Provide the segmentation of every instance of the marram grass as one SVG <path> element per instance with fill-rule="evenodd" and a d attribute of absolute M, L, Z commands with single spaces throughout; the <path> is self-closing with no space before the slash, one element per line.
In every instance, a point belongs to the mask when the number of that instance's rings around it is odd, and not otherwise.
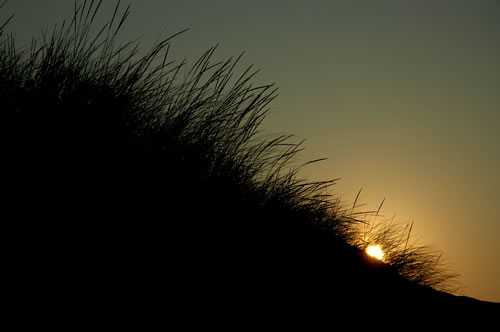
<path fill-rule="evenodd" d="M 259 236 L 287 234 L 287 227 L 295 222 L 309 225 L 339 241 L 364 251 L 369 243 L 379 243 L 386 252 L 386 263 L 397 273 L 418 284 L 447 291 L 451 291 L 455 275 L 447 271 L 439 253 L 411 242 L 410 229 L 394 224 L 370 224 L 366 214 L 345 207 L 339 199 L 326 194 L 326 189 L 336 181 L 310 182 L 300 177 L 300 169 L 311 163 L 296 165 L 295 158 L 302 148 L 291 134 L 264 134 L 259 129 L 277 92 L 273 85 L 253 85 L 252 80 L 257 72 L 250 66 L 236 75 L 240 57 L 213 63 L 215 47 L 208 50 L 193 64 L 172 61 L 168 54 L 175 35 L 161 41 L 146 53 L 141 53 L 139 43 L 118 44 L 117 37 L 129 13 L 129 7 L 122 10 L 119 0 L 110 20 L 103 26 L 96 28 L 96 20 L 102 1 L 77 1 L 72 19 L 33 39 L 29 48 L 19 49 L 12 35 L 5 31 L 8 22 L 1 23 L 0 56 L 0 97 L 2 101 L 1 120 L 4 133 L 8 137 L 5 155 L 14 174 L 21 178 L 52 177 L 47 183 L 70 183 L 65 187 L 70 193 L 75 185 L 102 184 L 108 177 L 97 178 L 100 167 L 108 167 L 109 174 L 121 174 L 109 186 L 120 185 L 112 192 L 129 191 L 131 195 L 120 193 L 123 204 L 135 205 L 135 199 L 154 196 L 144 188 L 153 188 L 157 191 L 154 209 L 169 214 L 168 223 L 182 223 L 181 229 L 202 230 L 212 235 L 237 229 L 229 243 L 239 243 L 238 236 L 255 239 L 259 247 Z M 65 163 L 72 165 L 72 171 L 65 171 L 63 180 L 57 167 Z M 277 219 L 282 219 L 277 227 L 270 224 Z M 87 179 L 72 183 L 76 177 Z M 40 175 L 31 169 L 43 170 Z M 140 178 L 133 170 L 145 175 Z M 338 253 L 331 252 L 333 261 Z M 377 211 L 367 215 L 379 215 Z"/>

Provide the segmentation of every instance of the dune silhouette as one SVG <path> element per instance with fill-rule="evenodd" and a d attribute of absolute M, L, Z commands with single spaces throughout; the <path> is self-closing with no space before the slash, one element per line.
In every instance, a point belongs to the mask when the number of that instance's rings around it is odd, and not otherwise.
<path fill-rule="evenodd" d="M 394 249 L 393 260 L 383 262 L 368 256 L 356 241 L 362 221 L 339 201 L 325 194 L 325 189 L 336 181 L 309 182 L 298 175 L 303 165 L 294 165 L 294 158 L 302 148 L 292 135 L 260 133 L 259 128 L 276 93 L 273 85 L 253 86 L 252 79 L 257 72 L 249 68 L 236 75 L 239 57 L 218 63 L 211 62 L 216 48 L 210 49 L 192 65 L 170 61 L 168 53 L 173 35 L 142 55 L 135 44 L 119 45 L 115 39 L 129 12 L 129 7 L 120 13 L 120 2 L 109 23 L 91 33 L 100 2 L 86 2 L 75 6 L 75 16 L 43 39 L 34 41 L 30 49 L 18 49 L 12 36 L 2 34 L 0 49 L 0 89 L 2 129 L 7 138 L 4 150 L 5 205 L 9 211 L 13 237 L 18 243 L 24 273 L 19 277 L 29 293 L 92 304 L 96 312 L 121 311 L 147 312 L 152 315 L 166 309 L 157 304 L 167 302 L 177 311 L 192 314 L 213 310 L 237 317 L 248 317 L 281 310 L 306 315 L 332 310 L 339 306 L 361 306 L 367 301 L 376 301 L 382 307 L 421 307 L 429 311 L 444 305 L 462 308 L 495 306 L 489 303 L 445 292 L 455 274 L 440 270 L 436 254 L 408 247 L 408 240 L 402 236 L 403 251 Z M 401 238 L 401 231 L 385 230 L 385 238 Z"/>

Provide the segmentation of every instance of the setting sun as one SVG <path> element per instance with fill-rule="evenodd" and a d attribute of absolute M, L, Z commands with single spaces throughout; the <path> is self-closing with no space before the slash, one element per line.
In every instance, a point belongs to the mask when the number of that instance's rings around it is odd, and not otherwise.
<path fill-rule="evenodd" d="M 384 253 L 381 248 L 380 245 L 371 245 L 366 248 L 366 253 L 371 256 L 377 258 L 378 260 L 382 260 L 384 256 Z"/>

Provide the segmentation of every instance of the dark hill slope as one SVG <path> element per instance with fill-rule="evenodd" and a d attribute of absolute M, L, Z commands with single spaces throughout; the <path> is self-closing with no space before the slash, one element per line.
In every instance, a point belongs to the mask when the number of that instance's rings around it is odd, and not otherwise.
<path fill-rule="evenodd" d="M 373 302 L 389 308 L 412 308 L 416 306 L 430 312 L 443 306 L 478 307 L 482 302 L 438 292 L 410 282 L 396 274 L 391 268 L 368 257 L 358 249 L 347 244 L 333 232 L 316 224 L 310 211 L 275 198 L 262 197 L 262 193 L 235 185 L 233 178 L 224 174 L 203 178 L 203 162 L 189 159 L 190 148 L 163 141 L 158 149 L 157 142 L 137 141 L 122 122 L 119 112 L 108 119 L 93 113 L 119 110 L 115 104 L 107 104 L 87 115 L 74 107 L 57 106 L 23 90 L 23 95 L 17 104 L 27 108 L 3 109 L 3 113 L 13 113 L 15 117 L 3 122 L 8 139 L 8 151 L 4 158 L 8 197 L 5 203 L 13 213 L 11 223 L 17 225 L 27 264 L 26 282 L 37 281 L 54 289 L 75 291 L 84 299 L 93 301 L 105 297 L 112 306 L 149 306 L 161 298 L 189 311 L 214 307 L 230 311 L 257 305 L 262 311 L 285 310 L 304 313 L 317 310 L 333 309 L 340 304 L 361 306 Z M 65 115 L 51 113 L 58 107 Z"/>
<path fill-rule="evenodd" d="M 290 159 L 298 150 L 298 145 L 290 143 L 287 136 L 259 136 L 258 128 L 274 95 L 271 86 L 252 87 L 249 82 L 253 75 L 249 70 L 233 80 L 234 60 L 214 66 L 209 60 L 214 50 L 208 52 L 181 78 L 185 65 L 173 66 L 165 60 L 155 63 L 161 50 L 168 49 L 168 39 L 141 58 L 133 52 L 116 52 L 112 23 L 102 44 L 89 36 L 93 3 L 86 3 L 77 10 L 68 30 L 57 30 L 39 46 L 26 53 L 17 50 L 11 39 L 2 39 L 0 51 L 0 89 L 4 204 L 8 221 L 16 283 L 23 284 L 21 294 L 44 307 L 54 304 L 67 314 L 110 315 L 117 313 L 198 317 L 244 317 L 248 320 L 282 312 L 288 317 L 330 315 L 340 307 L 360 310 L 375 302 L 380 311 L 414 308 L 426 313 L 441 308 L 479 308 L 487 304 L 438 292 L 408 281 L 388 266 L 373 260 L 346 242 L 351 220 L 336 212 L 337 206 L 320 195 L 328 183 L 312 184 L 297 179 L 295 168 L 288 169 Z"/>

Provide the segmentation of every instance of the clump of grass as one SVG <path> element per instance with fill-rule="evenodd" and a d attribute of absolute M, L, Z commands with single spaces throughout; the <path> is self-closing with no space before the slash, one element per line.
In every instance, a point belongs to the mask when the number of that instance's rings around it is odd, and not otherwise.
<path fill-rule="evenodd" d="M 394 220 L 395 216 L 389 219 L 384 219 L 380 214 L 380 212 L 386 198 L 384 198 L 376 211 L 373 211 L 365 215 L 362 222 L 352 226 L 356 229 L 353 234 L 349 239 L 350 243 L 364 251 L 370 245 L 379 245 L 384 253 L 383 262 L 400 275 L 413 282 L 445 292 L 454 293 L 459 289 L 457 281 L 458 274 L 452 272 L 440 251 L 430 246 L 422 245 L 412 236 L 412 232 L 414 223 L 406 224 L 396 223 Z M 354 209 L 361 190 L 360 190 L 353 206 Z"/>
<path fill-rule="evenodd" d="M 235 75 L 241 56 L 213 63 L 215 47 L 208 50 L 192 65 L 170 61 L 169 52 L 174 35 L 159 42 L 145 54 L 140 53 L 138 43 L 118 44 L 117 36 L 129 13 L 129 7 L 121 12 L 118 0 L 112 19 L 92 33 L 92 29 L 102 1 L 84 1 L 79 6 L 76 2 L 73 19 L 34 40 L 29 49 L 18 49 L 12 36 L 2 36 L 5 24 L 1 24 L 0 57 L 0 97 L 3 103 L 1 115 L 6 134 L 10 138 L 8 155 L 13 164 L 12 168 L 18 177 L 26 176 L 28 168 L 44 168 L 44 177 L 51 176 L 52 182 L 65 182 L 54 166 L 76 157 L 78 172 L 70 174 L 72 178 L 98 174 L 88 162 L 98 160 L 102 168 L 111 163 L 109 174 L 101 175 L 99 185 L 107 181 L 110 174 L 119 173 L 122 177 L 114 183 L 131 182 L 134 172 L 144 173 L 127 195 L 140 199 L 149 186 L 163 187 L 161 206 L 166 205 L 172 216 L 182 213 L 185 223 L 207 230 L 203 219 L 216 218 L 222 225 L 242 228 L 241 237 L 254 223 L 264 227 L 251 235 L 266 233 L 277 219 L 296 220 L 331 234 L 335 238 L 363 249 L 358 226 L 364 224 L 360 214 L 344 207 L 341 201 L 328 195 L 325 190 L 337 180 L 310 182 L 299 177 L 300 169 L 321 159 L 295 166 L 294 157 L 301 151 L 302 142 L 297 142 L 291 134 L 265 134 L 259 130 L 268 110 L 268 105 L 277 96 L 273 84 L 254 86 L 251 81 L 258 72 L 249 66 L 239 75 Z M 440 258 L 426 248 L 409 244 L 406 231 L 392 225 L 372 228 L 370 241 L 381 242 L 387 254 L 389 263 L 398 273 L 419 284 L 439 288 L 451 278 L 440 269 Z M 205 211 L 222 207 L 214 214 Z M 195 190 L 200 193 L 195 199 L 191 193 Z"/>

